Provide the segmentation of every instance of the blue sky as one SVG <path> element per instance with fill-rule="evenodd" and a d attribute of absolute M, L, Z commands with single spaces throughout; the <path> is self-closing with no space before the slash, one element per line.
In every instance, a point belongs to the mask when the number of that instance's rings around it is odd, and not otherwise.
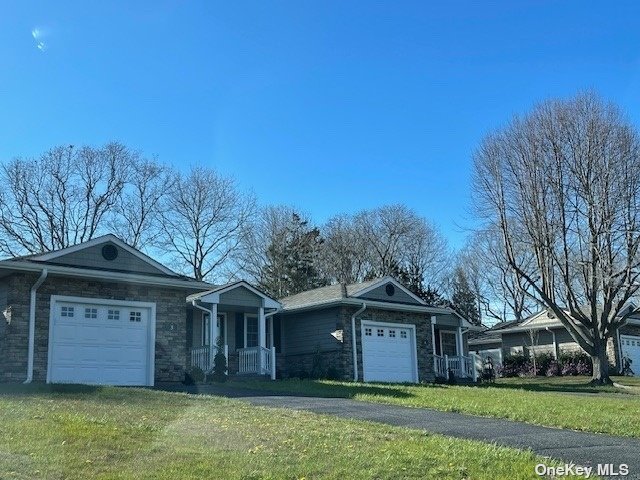
<path fill-rule="evenodd" d="M 635 2 L 479 2 L 405 2 L 325 1 L 186 2 L 157 0 L 152 2 L 3 2 L 0 25 L 0 159 L 35 155 L 57 144 L 101 144 L 114 139 L 178 167 L 202 163 L 236 177 L 243 187 L 254 191 L 262 203 L 287 203 L 308 211 L 318 223 L 339 212 L 349 212 L 402 201 L 436 223 L 454 246 L 460 246 L 472 222 L 469 193 L 472 152 L 484 134 L 548 96 L 569 96 L 582 89 L 595 89 L 621 105 L 636 124 L 640 118 L 640 5 Z"/>

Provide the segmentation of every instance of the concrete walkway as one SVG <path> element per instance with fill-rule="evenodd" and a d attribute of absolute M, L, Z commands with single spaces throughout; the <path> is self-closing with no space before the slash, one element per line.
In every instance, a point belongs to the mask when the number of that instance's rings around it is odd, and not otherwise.
<path fill-rule="evenodd" d="M 640 479 L 640 439 L 619 437 L 537 426 L 508 420 L 482 417 L 425 409 L 371 403 L 341 398 L 326 398 L 280 395 L 232 388 L 224 386 L 207 386 L 198 388 L 197 393 L 219 395 L 241 399 L 260 406 L 295 409 L 345 418 L 370 421 L 432 432 L 454 437 L 490 442 L 521 449 L 530 449 L 537 454 L 580 465 L 591 466 L 610 463 L 616 465 L 625 464 L 629 465 L 629 474 L 626 478 Z"/>

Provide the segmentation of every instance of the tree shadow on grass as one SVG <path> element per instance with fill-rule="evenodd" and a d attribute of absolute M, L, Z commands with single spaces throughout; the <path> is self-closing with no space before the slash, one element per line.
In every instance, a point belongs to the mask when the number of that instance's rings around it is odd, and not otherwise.
<path fill-rule="evenodd" d="M 410 398 L 416 395 L 401 387 L 406 386 L 416 387 L 415 384 L 402 384 L 368 383 L 364 384 L 354 383 L 324 383 L 320 381 L 308 380 L 288 380 L 271 382 L 261 381 L 238 381 L 232 380 L 226 383 L 216 384 L 196 385 L 168 388 L 170 390 L 177 390 L 189 393 L 200 394 L 218 395 L 233 398 L 264 396 L 289 396 L 327 398 L 345 398 L 350 399 L 360 396 L 379 396 L 399 398 Z M 424 388 L 443 388 L 437 385 L 425 385 Z"/>
<path fill-rule="evenodd" d="M 569 382 L 565 383 L 552 381 L 546 382 L 543 380 L 536 382 L 527 381 L 519 382 L 508 382 L 482 383 L 477 385 L 478 389 L 489 388 L 493 388 L 509 390 L 521 390 L 537 392 L 583 393 L 595 394 L 612 393 L 625 393 L 624 391 L 612 386 L 594 386 L 589 384 L 589 379 L 585 379 L 584 382 Z"/>

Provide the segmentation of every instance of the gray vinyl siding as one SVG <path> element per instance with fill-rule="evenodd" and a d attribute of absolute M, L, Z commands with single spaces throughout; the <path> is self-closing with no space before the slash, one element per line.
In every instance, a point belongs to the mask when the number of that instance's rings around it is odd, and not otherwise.
<path fill-rule="evenodd" d="M 342 349 L 342 343 L 334 338 L 331 333 L 344 327 L 340 324 L 340 308 L 335 308 L 326 309 L 279 316 L 282 321 L 283 353 L 290 355 L 309 353 L 314 353 L 318 348 L 322 351 L 336 351 Z"/>
<path fill-rule="evenodd" d="M 240 287 L 221 294 L 219 304 L 226 304 L 247 307 L 258 307 L 262 306 L 262 298 L 244 287 Z"/>
<path fill-rule="evenodd" d="M 8 289 L 7 285 L 6 281 L 0 281 L 0 356 L 2 356 L 4 349 L 4 338 L 7 332 L 7 327 L 8 327 L 5 316 L 1 313 L 6 309 L 7 305 L 7 297 Z"/>
<path fill-rule="evenodd" d="M 437 322 L 436 326 L 443 329 L 447 329 L 448 326 L 451 329 L 457 329 L 460 325 L 460 319 L 456 315 L 450 314 L 445 315 L 437 315 Z"/>
<path fill-rule="evenodd" d="M 420 303 L 399 288 L 394 286 L 395 290 L 394 295 L 390 296 L 387 294 L 385 289 L 387 284 L 385 284 L 357 297 L 360 298 L 372 300 L 376 301 L 391 302 L 406 304 L 420 305 Z"/>
<path fill-rule="evenodd" d="M 116 270 L 145 274 L 165 274 L 164 272 L 137 257 L 131 253 L 116 246 L 118 250 L 118 255 L 116 259 L 109 261 L 103 258 L 102 253 L 103 246 L 109 243 L 103 243 L 61 256 L 51 260 L 50 263 L 65 265 Z"/>
<path fill-rule="evenodd" d="M 502 333 L 502 340 L 503 354 L 508 355 L 516 352 L 513 349 L 523 347 L 525 351 L 531 351 L 532 340 L 530 336 L 527 332 L 514 332 L 512 333 Z M 565 352 L 581 350 L 579 346 L 567 331 L 563 329 L 553 330 L 556 336 L 556 342 L 560 353 Z M 553 352 L 553 337 L 551 333 L 547 331 L 540 331 L 534 338 L 534 346 L 536 353 Z"/>

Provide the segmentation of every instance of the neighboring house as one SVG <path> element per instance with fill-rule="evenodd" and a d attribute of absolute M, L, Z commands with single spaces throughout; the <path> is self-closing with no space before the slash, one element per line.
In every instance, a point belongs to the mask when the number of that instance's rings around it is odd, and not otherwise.
<path fill-rule="evenodd" d="M 298 370 L 311 371 L 314 361 L 341 374 L 345 378 L 356 380 L 394 382 L 419 382 L 433 381 L 436 376 L 446 377 L 447 370 L 452 370 L 457 377 L 472 376 L 472 363 L 467 355 L 466 336 L 471 324 L 450 309 L 431 307 L 390 276 L 356 284 L 338 284 L 319 288 L 281 299 L 283 310 L 275 317 L 281 321 L 283 367 L 289 375 L 295 375 Z M 445 368 L 445 354 L 449 360 L 448 369 Z"/>
<path fill-rule="evenodd" d="M 438 376 L 474 377 L 473 364 L 467 353 L 467 333 L 473 326 L 450 309 L 430 307 L 391 277 L 350 285 L 334 285 L 315 289 L 277 301 L 245 281 L 216 286 L 181 276 L 110 234 L 58 251 L 0 261 L 0 382 L 34 382 L 128 385 L 150 385 L 183 381 L 187 372 L 196 366 L 207 372 L 212 368 L 218 338 L 228 361 L 229 374 L 297 376 L 317 372 L 354 380 L 398 382 L 432 381 Z"/>
<path fill-rule="evenodd" d="M 186 340 L 185 299 L 188 294 L 207 289 L 211 285 L 179 275 L 110 234 L 75 246 L 52 252 L 0 261 L 0 311 L 4 315 L 0 321 L 0 382 L 31 382 L 108 384 L 121 385 L 153 385 L 157 382 L 177 382 L 183 380 L 186 366 Z"/>
<path fill-rule="evenodd" d="M 518 354 L 530 355 L 533 351 L 537 354 L 548 353 L 557 358 L 561 352 L 568 353 L 582 350 L 562 324 L 549 309 L 545 309 L 519 322 L 503 322 L 484 331 L 475 338 L 470 339 L 470 349 L 484 356 L 484 350 L 493 350 L 499 348 L 503 356 Z M 623 365 L 621 358 L 626 357 L 632 359 L 632 367 L 636 375 L 640 375 L 640 315 L 630 317 L 623 326 L 619 328 L 616 337 L 609 339 L 607 350 L 610 362 L 616 369 L 621 370 Z"/>
<path fill-rule="evenodd" d="M 484 365 L 490 357 L 494 366 L 502 365 L 503 360 L 502 339 L 501 332 L 502 330 L 519 323 L 515 321 L 498 322 L 490 327 L 481 327 L 483 328 L 469 333 L 468 346 L 469 350 L 480 356 Z"/>

